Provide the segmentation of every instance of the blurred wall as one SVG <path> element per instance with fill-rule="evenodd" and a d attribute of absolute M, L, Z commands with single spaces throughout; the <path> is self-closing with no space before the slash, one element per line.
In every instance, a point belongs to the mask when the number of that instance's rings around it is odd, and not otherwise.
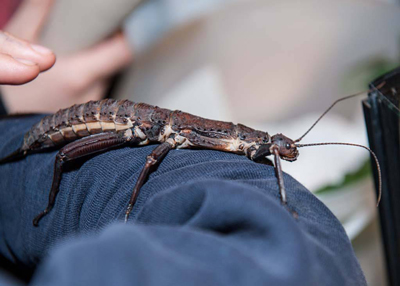
<path fill-rule="evenodd" d="M 243 0 L 230 2 L 208 15 L 203 15 L 168 33 L 151 48 L 137 55 L 136 61 L 119 88 L 116 96 L 184 110 L 208 117 L 247 123 L 268 122 L 296 117 L 307 111 L 320 111 L 331 103 L 334 97 L 366 89 L 365 82 L 353 86 L 349 77 L 363 70 L 362 65 L 379 60 L 397 63 L 399 58 L 400 10 L 396 4 L 367 1 L 335 1 L 325 0 L 285 1 Z M 340 107 L 344 114 L 351 114 L 355 103 L 350 102 Z"/>
<path fill-rule="evenodd" d="M 78 0 L 58 0 L 54 2 L 52 9 L 41 36 L 40 43 L 51 48 L 58 56 L 71 53 L 91 46 L 114 33 L 121 28 L 123 21 L 142 0 L 86 0 L 82 1 Z"/>

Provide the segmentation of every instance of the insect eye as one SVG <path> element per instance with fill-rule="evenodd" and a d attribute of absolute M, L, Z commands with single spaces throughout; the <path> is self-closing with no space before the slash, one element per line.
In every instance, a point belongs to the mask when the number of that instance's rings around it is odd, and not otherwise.
<path fill-rule="evenodd" d="M 290 149 L 290 147 L 291 147 L 289 143 L 286 143 L 285 146 L 286 149 Z"/>

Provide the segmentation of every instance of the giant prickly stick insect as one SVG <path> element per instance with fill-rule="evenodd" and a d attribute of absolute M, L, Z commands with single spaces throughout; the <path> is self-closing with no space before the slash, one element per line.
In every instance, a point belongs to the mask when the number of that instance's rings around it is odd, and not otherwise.
<path fill-rule="evenodd" d="M 339 99 L 332 104 L 318 119 L 305 134 L 295 141 L 281 134 L 271 136 L 266 132 L 255 130 L 241 124 L 206 119 L 180 111 L 173 111 L 142 103 L 135 103 L 128 100 L 118 100 L 106 99 L 99 101 L 92 101 L 60 110 L 54 114 L 46 116 L 25 134 L 22 146 L 14 152 L 0 160 L 0 164 L 20 159 L 34 152 L 61 147 L 55 159 L 54 174 L 47 207 L 33 219 L 33 225 L 38 226 L 39 221 L 52 210 L 58 193 L 64 164 L 82 157 L 122 146 L 131 145 L 135 146 L 146 145 L 150 143 L 161 143 L 149 155 L 134 187 L 125 215 L 126 222 L 142 187 L 155 165 L 159 164 L 169 151 L 176 148 L 198 148 L 218 150 L 247 156 L 251 160 L 264 164 L 267 156 L 273 155 L 282 204 L 286 206 L 287 201 L 280 160 L 295 161 L 299 155 L 298 148 L 307 146 L 326 145 L 347 145 L 361 147 L 368 150 L 375 159 L 379 173 L 379 191 L 378 204 L 381 196 L 381 179 L 379 163 L 374 153 L 368 148 L 362 145 L 347 143 L 324 143 L 298 144 L 328 111 L 339 101 L 364 93 L 362 92 Z"/>

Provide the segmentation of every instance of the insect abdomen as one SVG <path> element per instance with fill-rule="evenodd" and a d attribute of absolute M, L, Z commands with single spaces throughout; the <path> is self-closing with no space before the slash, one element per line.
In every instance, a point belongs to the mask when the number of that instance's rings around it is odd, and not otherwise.
<path fill-rule="evenodd" d="M 132 130 L 132 135 L 138 139 L 138 144 L 143 145 L 149 142 L 162 142 L 172 135 L 176 136 L 179 149 L 192 146 L 241 153 L 252 144 L 268 141 L 270 137 L 267 133 L 255 130 L 240 124 L 236 125 L 230 122 L 217 121 L 203 118 L 184 112 L 165 109 L 143 103 L 135 103 L 128 100 L 119 100 L 105 99 L 100 101 L 93 101 L 83 104 L 75 105 L 69 108 L 59 110 L 55 114 L 46 116 L 39 122 L 32 127 L 30 131 L 25 134 L 22 150 L 36 150 L 63 145 L 83 137 L 105 132 L 124 132 L 128 129 Z"/>
<path fill-rule="evenodd" d="M 35 150 L 42 149 L 54 146 L 63 145 L 67 143 L 83 137 L 104 132 L 119 132 L 131 128 L 135 122 L 135 103 L 124 99 L 120 101 L 109 99 L 99 101 L 91 101 L 87 103 L 72 106 L 72 107 L 60 110 L 54 114 L 45 116 L 42 120 L 33 126 L 25 135 L 22 150 Z"/>

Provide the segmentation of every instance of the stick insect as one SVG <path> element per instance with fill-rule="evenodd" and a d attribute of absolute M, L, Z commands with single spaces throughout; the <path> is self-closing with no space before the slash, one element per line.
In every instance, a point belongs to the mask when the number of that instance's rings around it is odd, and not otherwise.
<path fill-rule="evenodd" d="M 359 147 L 368 150 L 375 160 L 379 176 L 379 195 L 377 201 L 378 205 L 381 198 L 381 172 L 377 157 L 369 148 L 358 144 L 336 142 L 303 144 L 298 144 L 332 108 L 339 102 L 359 95 L 366 92 L 361 92 L 336 100 L 315 122 L 303 135 L 296 140 L 291 139 L 280 133 L 271 136 L 266 132 L 256 130 L 241 124 L 206 119 L 177 110 L 173 111 L 142 103 L 135 103 L 128 100 L 120 100 L 106 99 L 98 101 L 92 101 L 60 110 L 54 114 L 46 116 L 25 134 L 22 146 L 14 152 L 0 160 L 1 165 L 24 157 L 35 152 L 61 148 L 57 154 L 55 159 L 53 179 L 47 207 L 33 219 L 33 225 L 38 226 L 39 221 L 51 211 L 55 203 L 65 163 L 87 156 L 106 151 L 113 148 L 125 146 L 139 146 L 154 143 L 160 143 L 147 157 L 145 164 L 133 189 L 125 214 L 126 223 L 139 194 L 141 188 L 156 165 L 158 165 L 171 149 L 188 148 L 197 148 L 210 149 L 234 153 L 247 156 L 250 160 L 260 163 L 265 163 L 267 157 L 273 155 L 276 175 L 279 187 L 281 203 L 287 207 L 287 198 L 280 159 L 292 162 L 296 160 L 299 154 L 298 148 L 323 145 L 343 145 Z"/>

